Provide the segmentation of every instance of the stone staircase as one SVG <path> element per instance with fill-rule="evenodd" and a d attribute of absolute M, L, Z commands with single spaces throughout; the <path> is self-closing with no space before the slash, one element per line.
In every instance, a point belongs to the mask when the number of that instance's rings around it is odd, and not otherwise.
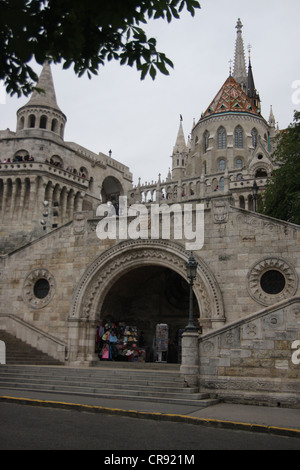
<path fill-rule="evenodd" d="M 36 392 L 42 392 L 48 394 L 65 394 L 65 395 L 134 400 L 174 404 L 191 405 L 199 407 L 205 407 L 215 404 L 219 400 L 211 398 L 207 393 L 199 393 L 196 388 L 188 388 L 180 374 L 180 366 L 176 364 L 115 362 L 98 361 L 90 368 L 76 368 L 65 366 L 52 358 L 23 342 L 4 331 L 0 329 L 0 339 L 6 343 L 6 365 L 0 363 L 0 396 L 2 390 L 20 390 Z"/>
<path fill-rule="evenodd" d="M 75 395 L 98 398 L 111 398 L 116 399 L 178 404 L 204 407 L 216 404 L 218 400 L 210 398 L 208 394 L 200 393 L 195 389 L 186 387 L 183 378 L 179 375 L 179 370 L 151 368 L 144 364 L 144 368 L 118 368 L 118 363 L 108 365 L 88 368 L 57 367 L 8 365 L 0 365 L 0 395 L 2 389 L 14 390 L 14 389 L 55 394 Z"/>
<path fill-rule="evenodd" d="M 6 344 L 6 364 L 11 365 L 9 364 L 43 365 L 60 365 L 61 363 L 48 355 L 29 345 L 3 330 L 0 329 L 0 340 Z"/>

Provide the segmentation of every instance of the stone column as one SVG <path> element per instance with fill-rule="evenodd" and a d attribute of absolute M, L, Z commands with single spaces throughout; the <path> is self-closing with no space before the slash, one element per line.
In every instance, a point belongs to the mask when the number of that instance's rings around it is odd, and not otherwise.
<path fill-rule="evenodd" d="M 23 210 L 24 206 L 25 192 L 26 186 L 25 179 L 22 179 L 21 182 L 21 189 L 19 198 L 18 209 L 18 216 L 21 221 L 23 221 Z"/>
<path fill-rule="evenodd" d="M 38 209 L 38 203 L 37 205 L 38 199 L 38 180 L 36 177 L 32 177 L 31 179 L 30 177 L 30 192 L 29 211 L 31 222 L 39 216 Z"/>
<path fill-rule="evenodd" d="M 71 365 L 81 366 L 84 365 L 90 365 L 85 363 L 85 352 L 86 348 L 85 335 L 86 319 L 70 319 L 69 317 L 68 324 L 68 363 Z"/>
<path fill-rule="evenodd" d="M 5 219 L 5 215 L 7 207 L 8 195 L 8 183 L 7 178 L 3 183 L 3 191 L 2 208 L 1 219 L 3 220 Z"/>
<path fill-rule="evenodd" d="M 13 221 L 15 214 L 16 203 L 17 191 L 17 183 L 15 179 L 12 182 L 12 187 L 11 200 L 10 213 L 9 218 Z"/>
<path fill-rule="evenodd" d="M 206 185 L 204 175 L 202 175 L 200 179 L 200 193 L 199 195 L 200 199 L 204 199 L 204 198 L 206 195 Z"/>
<path fill-rule="evenodd" d="M 224 175 L 224 192 L 228 193 L 230 189 L 230 182 L 229 175 L 227 167 L 226 168 Z"/>
<path fill-rule="evenodd" d="M 75 200 L 75 195 L 73 191 L 74 190 L 70 190 L 67 197 L 67 207 L 66 209 L 67 221 L 69 221 L 73 219 L 74 208 Z"/>
<path fill-rule="evenodd" d="M 156 201 L 154 201 L 158 204 L 160 204 L 161 200 L 161 181 L 160 179 L 161 175 L 159 174 L 158 180 L 156 188 Z"/>
<path fill-rule="evenodd" d="M 182 336 L 182 361 L 180 369 L 180 374 L 185 380 L 189 387 L 199 387 L 199 344 L 198 346 L 199 339 L 199 335 L 197 331 L 185 331 Z"/>
<path fill-rule="evenodd" d="M 66 221 L 67 223 L 66 211 L 67 213 L 67 189 L 68 188 L 64 187 L 61 192 L 59 204 L 60 204 L 59 217 L 60 215 L 60 224 L 63 225 Z"/>
<path fill-rule="evenodd" d="M 182 200 L 182 189 L 183 191 L 182 183 L 181 179 L 178 180 L 177 191 L 177 195 L 176 202 L 181 202 Z"/>

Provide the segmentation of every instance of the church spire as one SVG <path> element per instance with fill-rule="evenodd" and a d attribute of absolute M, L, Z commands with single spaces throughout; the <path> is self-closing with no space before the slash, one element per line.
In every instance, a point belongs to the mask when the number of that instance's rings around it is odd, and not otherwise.
<path fill-rule="evenodd" d="M 249 59 L 248 71 L 247 84 L 247 88 L 246 92 L 252 103 L 258 110 L 260 113 L 260 98 L 258 93 L 255 87 L 254 79 L 252 70 L 251 59 L 251 49 L 252 47 L 249 43 L 248 47 Z"/>
<path fill-rule="evenodd" d="M 40 74 L 36 88 L 44 90 L 41 92 L 34 90 L 30 99 L 27 104 L 29 106 L 47 106 L 53 109 L 57 109 L 61 112 L 57 104 L 56 96 L 53 79 L 51 68 L 49 62 L 46 62 L 43 67 L 41 74 Z"/>
<path fill-rule="evenodd" d="M 186 143 L 183 129 L 182 122 L 183 120 L 181 115 L 180 117 L 180 124 L 176 141 L 173 151 L 173 154 L 178 153 L 186 152 L 187 151 L 187 147 Z"/>
<path fill-rule="evenodd" d="M 249 55 L 249 64 L 248 69 L 247 88 L 247 94 L 250 99 L 257 109 L 260 109 L 260 98 L 255 87 L 253 74 L 252 69 L 250 54 Z"/>
<path fill-rule="evenodd" d="M 276 128 L 275 127 L 275 119 L 273 111 L 272 104 L 270 108 L 269 123 L 270 127 Z"/>
<path fill-rule="evenodd" d="M 43 91 L 34 90 L 28 102 L 17 111 L 17 132 L 22 132 L 29 129 L 35 132 L 37 131 L 49 131 L 55 134 L 61 138 L 63 138 L 66 121 L 66 117 L 58 106 L 56 96 L 51 69 L 49 62 L 45 62 L 37 84 L 36 88 Z"/>
<path fill-rule="evenodd" d="M 188 155 L 188 147 L 184 136 L 183 125 L 182 126 L 183 119 L 180 114 L 180 123 L 176 141 L 175 145 L 173 149 L 172 160 L 173 160 L 172 165 L 172 175 L 173 179 L 178 179 L 184 177 L 185 173 L 186 164 L 186 160 Z"/>
<path fill-rule="evenodd" d="M 234 68 L 233 73 L 233 78 L 237 81 L 244 91 L 246 90 L 247 82 L 247 76 L 245 60 L 244 45 L 242 35 L 242 31 L 243 25 L 239 17 L 236 27 L 237 31 L 237 36 L 235 50 Z"/>

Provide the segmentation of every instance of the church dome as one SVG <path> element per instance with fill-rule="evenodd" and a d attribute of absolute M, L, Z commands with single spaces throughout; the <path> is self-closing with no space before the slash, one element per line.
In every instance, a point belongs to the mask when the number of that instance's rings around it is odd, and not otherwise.
<path fill-rule="evenodd" d="M 233 77 L 229 76 L 215 97 L 201 117 L 200 121 L 201 120 L 214 115 L 218 115 L 226 113 L 245 113 L 250 114 L 256 116 L 260 116 L 260 109 L 256 107 L 249 96 L 245 93 L 241 87 Z"/>

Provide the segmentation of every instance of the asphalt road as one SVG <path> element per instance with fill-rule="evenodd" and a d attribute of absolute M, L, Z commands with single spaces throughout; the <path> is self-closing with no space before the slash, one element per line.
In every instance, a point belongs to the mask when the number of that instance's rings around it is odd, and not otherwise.
<path fill-rule="evenodd" d="M 157 464 L 167 463 L 168 456 L 171 451 L 180 451 L 181 457 L 177 456 L 173 463 L 190 465 L 196 462 L 198 456 L 200 462 L 200 454 L 189 452 L 182 455 L 182 451 L 217 450 L 300 450 L 300 439 L 253 432 L 226 430 L 173 422 L 157 421 L 66 410 L 7 403 L 0 403 L 0 450 L 101 450 L 98 459 L 99 465 L 105 458 L 111 459 L 112 454 L 104 451 L 120 451 L 113 456 L 123 456 L 122 452 L 137 450 L 149 451 L 148 454 L 131 453 L 138 456 L 140 460 L 135 462 L 126 462 L 130 467 L 141 466 L 146 463 Z M 152 455 L 154 450 L 158 455 L 165 454 L 158 451 L 169 451 L 165 461 L 156 461 L 154 456 L 149 463 L 147 455 Z M 145 455 L 145 463 L 141 460 L 141 455 Z"/>

